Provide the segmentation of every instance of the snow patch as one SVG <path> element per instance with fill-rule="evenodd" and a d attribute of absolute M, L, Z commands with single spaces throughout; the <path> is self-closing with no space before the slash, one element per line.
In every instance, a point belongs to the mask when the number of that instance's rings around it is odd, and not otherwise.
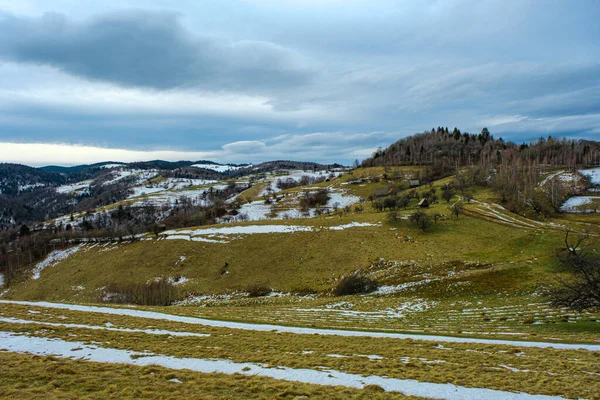
<path fill-rule="evenodd" d="M 81 245 L 78 245 L 65 250 L 55 250 L 48 255 L 44 260 L 40 262 L 34 267 L 32 279 L 36 280 L 40 278 L 41 273 L 45 268 L 56 265 L 61 261 L 66 259 L 77 252 L 81 247 Z"/>
<path fill-rule="evenodd" d="M 198 164 L 194 164 L 190 166 L 193 167 L 207 169 L 222 173 L 226 172 L 235 171 L 239 169 L 244 168 L 243 166 L 228 165 L 216 164 L 207 164 L 202 163 Z M 251 168 L 251 165 L 247 166 Z"/>
<path fill-rule="evenodd" d="M 99 330 L 130 333 L 141 333 L 153 335 L 167 335 L 177 337 L 209 337 L 211 334 L 205 334 L 189 332 L 172 331 L 168 330 L 150 329 L 118 328 L 114 328 L 112 323 L 106 323 L 105 326 L 101 326 L 78 324 L 67 324 L 39 321 L 25 320 L 21 319 L 0 317 L 0 322 L 15 324 L 32 325 L 43 325 L 57 327 L 61 327 L 79 329 Z"/>
<path fill-rule="evenodd" d="M 600 201 L 600 196 L 575 196 L 568 199 L 561 207 L 561 211 L 566 212 L 580 212 L 579 207 L 589 204 L 592 204 L 595 200 Z"/>
<path fill-rule="evenodd" d="M 189 278 L 182 276 L 178 276 L 180 277 L 169 277 L 167 281 L 171 284 L 175 286 L 177 286 L 182 285 L 191 280 Z"/>
<path fill-rule="evenodd" d="M 56 188 L 57 193 L 66 194 L 72 193 L 74 192 L 80 194 L 84 194 L 89 193 L 90 186 L 93 180 L 87 180 L 67 185 L 63 185 Z"/>
<path fill-rule="evenodd" d="M 600 168 L 595 168 L 593 169 L 579 170 L 578 172 L 582 175 L 589 177 L 592 184 L 599 185 L 600 185 Z"/>
<path fill-rule="evenodd" d="M 352 222 L 348 224 L 328 227 L 321 227 L 317 228 L 312 226 L 286 225 L 252 225 L 228 227 L 212 228 L 189 230 L 171 230 L 162 232 L 161 235 L 169 239 L 199 240 L 203 241 L 222 242 L 222 240 L 208 239 L 199 238 L 198 236 L 206 236 L 213 237 L 219 235 L 241 235 L 260 234 L 283 233 L 306 232 L 310 232 L 316 229 L 327 229 L 337 231 L 355 227 L 365 227 L 378 226 L 378 224 Z"/>

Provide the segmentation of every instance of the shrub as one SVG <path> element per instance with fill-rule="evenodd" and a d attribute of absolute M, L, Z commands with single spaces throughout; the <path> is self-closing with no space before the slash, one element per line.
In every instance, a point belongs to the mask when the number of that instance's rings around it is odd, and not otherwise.
<path fill-rule="evenodd" d="M 400 215 L 396 210 L 392 210 L 388 212 L 388 221 L 392 222 L 396 222 L 400 220 Z"/>
<path fill-rule="evenodd" d="M 120 304 L 129 304 L 159 306 L 170 306 L 173 302 L 182 299 L 174 285 L 163 277 L 162 279 L 146 283 L 136 284 L 113 284 L 107 285 L 104 291 L 104 296 L 103 300 Z"/>
<path fill-rule="evenodd" d="M 432 221 L 430 216 L 419 210 L 410 215 L 409 219 L 412 222 L 416 225 L 424 232 L 429 228 L 432 226 Z"/>
<path fill-rule="evenodd" d="M 318 191 L 314 192 L 305 191 L 299 201 L 299 204 L 301 211 L 307 211 L 311 208 L 313 208 L 327 205 L 327 204 L 330 199 L 330 197 L 327 189 L 319 189 Z"/>
<path fill-rule="evenodd" d="M 272 291 L 271 287 L 270 289 L 266 284 L 252 284 L 254 285 L 250 285 L 247 289 L 248 295 L 250 297 L 263 297 L 269 295 Z"/>
<path fill-rule="evenodd" d="M 340 296 L 371 292 L 377 289 L 377 285 L 375 280 L 361 273 L 357 273 L 343 277 L 340 280 L 334 290 L 334 296 Z"/>

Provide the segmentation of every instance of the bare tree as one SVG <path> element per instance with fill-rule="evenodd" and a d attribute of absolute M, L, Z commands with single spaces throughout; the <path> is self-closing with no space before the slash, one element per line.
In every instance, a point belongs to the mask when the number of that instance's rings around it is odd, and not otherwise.
<path fill-rule="evenodd" d="M 570 238 L 570 233 L 568 230 L 565 235 L 565 247 L 559 252 L 558 257 L 561 267 L 564 271 L 569 273 L 569 277 L 564 279 L 560 277 L 556 278 L 559 284 L 557 288 L 551 290 L 549 294 L 552 300 L 553 305 L 559 307 L 567 307 L 581 312 L 588 309 L 596 309 L 600 307 L 600 254 L 597 253 L 595 247 L 596 243 L 588 233 L 578 234 L 576 238 Z"/>
<path fill-rule="evenodd" d="M 464 211 L 464 205 L 462 201 L 458 201 L 458 202 L 454 204 L 451 208 L 452 209 L 452 213 L 458 218 L 460 214 L 462 214 Z"/>

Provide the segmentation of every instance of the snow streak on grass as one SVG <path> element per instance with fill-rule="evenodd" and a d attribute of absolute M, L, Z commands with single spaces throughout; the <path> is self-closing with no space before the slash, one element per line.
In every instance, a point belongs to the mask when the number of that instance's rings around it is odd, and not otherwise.
<path fill-rule="evenodd" d="M 35 280 L 39 279 L 43 270 L 48 267 L 54 265 L 76 253 L 80 249 L 80 245 L 64 250 L 55 250 L 48 255 L 45 259 L 37 264 L 36 265 L 33 271 L 33 279 Z"/>
<path fill-rule="evenodd" d="M 61 340 L 17 335 L 7 332 L 0 332 L 0 338 L 3 348 L 11 352 L 28 353 L 41 356 L 50 355 L 66 358 L 77 358 L 88 361 L 107 363 L 116 363 L 143 366 L 156 365 L 176 370 L 188 370 L 207 373 L 241 374 L 251 376 L 262 376 L 281 380 L 331 386 L 343 386 L 357 388 L 364 388 L 370 385 L 376 385 L 387 391 L 400 392 L 406 395 L 437 399 L 460 400 L 474 399 L 511 400 L 540 400 L 563 399 L 558 396 L 535 395 L 480 388 L 468 388 L 448 383 L 444 384 L 424 382 L 375 376 L 364 376 L 327 369 L 322 371 L 307 369 L 297 369 L 285 367 L 268 368 L 252 363 L 237 363 L 227 360 L 214 360 L 194 358 L 180 358 L 149 353 L 140 353 L 124 350 L 93 346 L 80 342 L 73 342 Z"/>
<path fill-rule="evenodd" d="M 330 335 L 350 337 L 364 337 L 419 340 L 455 343 L 471 343 L 527 347 L 563 349 L 583 349 L 591 351 L 600 351 L 600 345 L 555 343 L 527 341 L 517 341 L 458 337 L 429 335 L 391 333 L 332 329 L 321 329 L 264 324 L 223 321 L 192 317 L 181 316 L 150 311 L 137 310 L 125 308 L 116 308 L 42 302 L 28 302 L 0 300 L 0 303 L 15 304 L 76 311 L 145 318 L 224 328 L 269 332 L 275 332 L 312 335 L 316 334 L 323 335 Z"/>

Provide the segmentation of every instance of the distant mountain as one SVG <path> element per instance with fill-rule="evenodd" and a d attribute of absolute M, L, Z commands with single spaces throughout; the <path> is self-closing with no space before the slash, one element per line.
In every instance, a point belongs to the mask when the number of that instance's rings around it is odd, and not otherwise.
<path fill-rule="evenodd" d="M 68 167 L 62 166 L 46 166 L 39 168 L 45 171 L 63 174 L 72 174 L 83 170 L 90 169 L 105 169 L 109 167 L 114 167 L 118 166 L 127 165 L 124 163 L 116 162 L 112 162 L 104 162 L 93 164 L 87 165 L 87 164 Z"/>
<path fill-rule="evenodd" d="M 65 177 L 57 173 L 47 171 L 40 169 L 18 164 L 12 164 L 2 163 L 0 166 L 0 194 L 7 196 L 14 196 L 24 192 L 30 192 L 36 189 L 61 185 L 66 181 Z"/>
<path fill-rule="evenodd" d="M 248 164 L 221 164 L 210 160 L 190 161 L 175 161 L 154 160 L 142 162 L 124 163 L 111 161 L 66 167 L 62 166 L 48 166 L 37 168 L 16 164 L 0 164 L 0 230 L 11 224 L 36 223 L 55 217 L 97 208 L 123 200 L 138 192 L 160 190 L 150 180 L 161 182 L 175 181 L 172 185 L 178 186 L 190 184 L 180 180 L 197 181 L 199 185 L 204 181 L 225 181 L 230 178 L 240 178 L 252 174 L 270 172 L 280 170 L 326 170 L 342 166 L 338 164 L 327 165 L 315 163 L 284 160 L 265 162 L 255 166 Z"/>

